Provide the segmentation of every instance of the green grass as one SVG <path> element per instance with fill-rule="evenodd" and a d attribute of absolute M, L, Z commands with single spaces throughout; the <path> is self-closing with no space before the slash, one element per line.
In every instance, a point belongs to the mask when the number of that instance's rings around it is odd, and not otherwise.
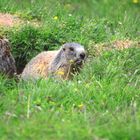
<path fill-rule="evenodd" d="M 38 2 L 34 0 L 32 4 L 25 0 L 25 1 L 4 0 L 3 2 L 0 2 L 0 11 L 19 15 L 22 19 L 30 21 L 32 24 L 32 20 L 36 20 L 42 24 L 38 27 L 26 23 L 17 27 L 0 29 L 0 34 L 6 36 L 10 41 L 12 45 L 12 52 L 16 60 L 17 69 L 22 69 L 29 60 L 38 53 L 44 50 L 53 50 L 60 47 L 64 43 L 74 41 L 83 44 L 90 53 L 91 57 L 90 61 L 84 67 L 79 75 L 75 76 L 72 81 L 56 81 L 52 79 L 45 80 L 41 80 L 34 82 L 16 81 L 16 79 L 9 79 L 4 76 L 0 76 L 0 138 L 3 140 L 11 139 L 15 140 L 22 139 L 71 139 L 69 140 L 78 139 L 94 139 L 125 140 L 140 139 L 139 130 L 140 132 L 140 48 L 132 48 L 121 51 L 116 50 L 104 51 L 98 56 L 94 55 L 95 43 L 107 43 L 112 41 L 121 39 L 123 40 L 128 39 L 136 41 L 140 39 L 139 33 L 140 29 L 140 17 L 139 12 L 140 4 L 134 4 L 131 0 L 121 1 L 104 0 L 100 1 L 92 0 L 72 0 L 66 1 L 62 0 L 57 1 L 48 1 L 42 0 Z M 53 18 L 57 16 L 57 21 Z"/>

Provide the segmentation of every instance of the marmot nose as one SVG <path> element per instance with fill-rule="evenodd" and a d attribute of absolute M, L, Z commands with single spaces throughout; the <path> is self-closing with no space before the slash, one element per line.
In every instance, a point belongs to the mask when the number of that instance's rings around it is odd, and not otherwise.
<path fill-rule="evenodd" d="M 85 58 L 85 53 L 80 53 L 80 58 L 83 59 Z"/>

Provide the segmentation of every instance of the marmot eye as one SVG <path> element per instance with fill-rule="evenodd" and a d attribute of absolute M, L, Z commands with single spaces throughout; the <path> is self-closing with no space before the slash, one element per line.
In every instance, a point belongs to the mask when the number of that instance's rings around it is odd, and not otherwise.
<path fill-rule="evenodd" d="M 63 48 L 63 51 L 65 51 L 65 48 Z"/>
<path fill-rule="evenodd" d="M 70 51 L 74 51 L 74 48 L 70 47 L 69 49 Z"/>

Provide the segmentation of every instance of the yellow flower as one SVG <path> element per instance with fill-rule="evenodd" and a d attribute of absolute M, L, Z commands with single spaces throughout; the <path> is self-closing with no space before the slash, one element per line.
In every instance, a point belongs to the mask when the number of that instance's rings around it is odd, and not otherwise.
<path fill-rule="evenodd" d="M 74 60 L 71 59 L 69 62 L 72 64 L 73 62 L 74 64 Z"/>
<path fill-rule="evenodd" d="M 64 75 L 64 72 L 62 71 L 57 71 L 57 74 L 60 75 Z"/>
<path fill-rule="evenodd" d="M 139 0 L 132 0 L 133 3 L 139 3 Z"/>
<path fill-rule="evenodd" d="M 70 8 L 72 6 L 70 4 L 66 4 L 65 6 L 66 8 Z"/>
<path fill-rule="evenodd" d="M 76 88 L 73 89 L 75 90 L 73 91 L 78 92 L 78 89 Z"/>
<path fill-rule="evenodd" d="M 73 14 L 68 14 L 69 17 L 73 16 L 71 15 Z"/>
<path fill-rule="evenodd" d="M 86 85 L 85 83 L 85 87 L 88 88 L 91 86 L 87 83 Z"/>
<path fill-rule="evenodd" d="M 80 107 L 80 108 L 84 106 L 85 105 L 81 104 L 77 106 Z"/>
<path fill-rule="evenodd" d="M 58 16 L 54 16 L 53 20 L 54 18 L 54 20 L 58 20 Z"/>
<path fill-rule="evenodd" d="M 85 106 L 83 105 L 85 104 L 82 104 L 78 105 L 78 108 L 81 110 L 83 110 Z"/>
<path fill-rule="evenodd" d="M 57 104 L 53 101 L 48 102 L 52 105 L 53 105 Z"/>

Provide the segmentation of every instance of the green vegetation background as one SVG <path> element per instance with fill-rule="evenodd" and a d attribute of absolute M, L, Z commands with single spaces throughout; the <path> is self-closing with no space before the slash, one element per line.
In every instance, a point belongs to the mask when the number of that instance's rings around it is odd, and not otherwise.
<path fill-rule="evenodd" d="M 0 81 L 0 138 L 4 140 L 7 139 L 62 139 L 109 139 L 113 140 L 124 139 L 128 140 L 133 139 L 140 139 L 140 67 L 140 48 L 132 48 L 121 51 L 115 50 L 102 52 L 101 56 L 96 56 L 95 51 L 95 43 L 107 43 L 116 40 L 124 40 L 129 39 L 135 41 L 139 41 L 140 37 L 140 16 L 139 12 L 140 8 L 140 3 L 135 1 L 127 0 L 123 1 L 119 0 L 114 1 L 112 0 L 66 0 L 68 1 L 62 0 L 37 0 L 4 0 L 0 2 L 0 12 L 15 14 L 25 21 L 24 25 L 18 26 L 11 28 L 0 28 L 0 35 L 5 36 L 9 39 L 12 45 L 12 52 L 16 60 L 16 64 L 18 69 L 25 66 L 26 63 L 34 56 L 38 53 L 44 50 L 51 50 L 59 48 L 64 42 L 78 42 L 84 45 L 91 56 L 91 60 L 85 66 L 81 73 L 71 81 L 65 81 L 57 82 L 50 79 L 46 81 L 42 80 L 33 83 L 21 81 L 17 83 L 14 79 L 8 79 L 1 76 Z M 32 21 L 36 21 L 37 26 L 32 26 Z"/>

